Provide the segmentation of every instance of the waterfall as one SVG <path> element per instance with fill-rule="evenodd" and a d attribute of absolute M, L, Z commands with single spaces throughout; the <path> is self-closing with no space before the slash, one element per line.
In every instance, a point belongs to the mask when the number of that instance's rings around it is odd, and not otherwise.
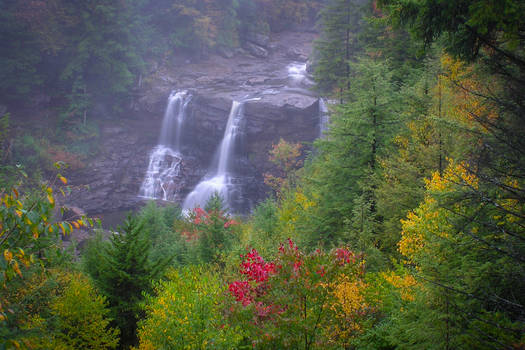
<path fill-rule="evenodd" d="M 139 195 L 144 198 L 157 199 L 162 199 L 168 201 L 173 200 L 178 185 L 174 181 L 179 174 L 182 160 L 180 152 L 180 142 L 183 123 L 186 116 L 186 110 L 188 105 L 191 100 L 191 95 L 186 91 L 173 91 L 169 97 L 162 124 L 160 137 L 158 145 L 152 150 L 146 175 L 141 187 Z"/>
<path fill-rule="evenodd" d="M 290 80 L 289 87 L 302 87 L 303 85 L 310 86 L 314 84 L 310 78 L 307 72 L 307 67 L 306 63 L 292 63 L 287 66 L 288 76 Z"/>
<path fill-rule="evenodd" d="M 322 138 L 326 136 L 326 132 L 328 127 L 329 117 L 329 111 L 326 102 L 324 98 L 319 98 L 319 120 L 320 130 L 319 137 Z"/>
<path fill-rule="evenodd" d="M 163 145 L 157 145 L 153 150 L 151 154 L 149 163 L 145 178 L 142 184 L 139 196 L 151 199 L 162 199 L 168 201 L 173 199 L 173 195 L 177 186 L 173 180 L 179 175 L 182 159 L 179 153 L 174 151 L 170 148 Z"/>
<path fill-rule="evenodd" d="M 184 202 L 183 207 L 186 210 L 190 210 L 198 206 L 203 207 L 213 193 L 218 192 L 226 203 L 229 204 L 231 189 L 232 191 L 231 174 L 231 160 L 234 150 L 234 143 L 239 131 L 239 127 L 244 116 L 243 107 L 246 100 L 242 102 L 233 101 L 223 138 L 218 150 L 218 160 L 214 170 L 210 172 L 211 176 L 208 176 L 196 186 L 194 190 L 188 195 Z"/>
<path fill-rule="evenodd" d="M 169 97 L 161 128 L 161 134 L 159 140 L 159 145 L 163 145 L 171 148 L 176 152 L 180 152 L 180 142 L 182 126 L 185 118 L 187 106 L 191 100 L 191 95 L 185 90 L 181 91 L 173 91 Z"/>

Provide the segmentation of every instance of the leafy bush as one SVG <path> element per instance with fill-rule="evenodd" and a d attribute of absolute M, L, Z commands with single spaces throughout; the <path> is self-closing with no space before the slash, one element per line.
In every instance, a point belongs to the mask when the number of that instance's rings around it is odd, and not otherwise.
<path fill-rule="evenodd" d="M 54 288 L 50 289 L 51 295 L 55 295 L 41 313 L 32 316 L 31 321 L 28 326 L 38 329 L 38 336 L 26 339 L 33 349 L 112 349 L 117 348 L 119 331 L 109 326 L 110 322 L 108 315 L 110 311 L 107 307 L 106 299 L 100 295 L 86 276 L 77 272 L 69 273 L 55 271 L 51 277 L 55 280 Z"/>
<path fill-rule="evenodd" d="M 206 204 L 205 209 L 198 207 L 189 212 L 182 235 L 192 244 L 202 263 L 223 263 L 223 257 L 230 250 L 232 242 L 238 233 L 236 229 L 239 223 L 226 213 L 223 207 L 223 202 L 219 194 L 215 193 L 210 198 Z"/>
<path fill-rule="evenodd" d="M 88 225 L 88 220 L 84 217 L 71 222 L 57 222 L 53 220 L 53 211 L 55 207 L 55 199 L 53 190 L 48 183 L 44 182 L 39 189 L 31 193 L 21 193 L 21 186 L 0 187 L 0 250 L 3 254 L 0 258 L 0 346 L 18 346 L 20 337 L 26 332 L 21 329 L 28 318 L 28 310 L 27 305 L 35 304 L 23 298 L 31 284 L 27 282 L 26 278 L 38 273 L 44 268 L 55 266 L 64 259 L 65 254 L 60 245 L 60 234 L 66 235 L 70 233 L 73 228 Z M 63 176 L 58 175 L 55 180 L 67 181 Z M 18 180 L 22 185 L 24 177 L 23 172 Z"/>
<path fill-rule="evenodd" d="M 232 296 L 229 319 L 232 325 L 241 325 L 247 333 L 247 339 L 254 348 L 303 348 L 307 349 L 348 348 L 355 337 L 361 333 L 365 321 L 373 316 L 373 309 L 369 307 L 367 296 L 368 286 L 364 279 L 365 275 L 363 257 L 344 248 L 339 248 L 328 253 L 318 250 L 310 254 L 302 253 L 292 241 L 281 244 L 276 260 L 269 262 L 265 261 L 254 248 L 243 256 L 238 275 L 239 279 L 229 284 L 228 290 Z"/>
<path fill-rule="evenodd" d="M 234 327 L 225 324 L 222 314 L 223 310 L 222 301 L 224 289 L 222 281 L 217 274 L 202 267 L 191 266 L 169 272 L 166 280 L 155 284 L 155 295 L 146 297 L 146 318 L 141 323 L 138 331 L 140 342 L 139 349 L 159 349 L 163 348 L 176 349 L 234 349 L 242 338 L 242 325 Z"/>

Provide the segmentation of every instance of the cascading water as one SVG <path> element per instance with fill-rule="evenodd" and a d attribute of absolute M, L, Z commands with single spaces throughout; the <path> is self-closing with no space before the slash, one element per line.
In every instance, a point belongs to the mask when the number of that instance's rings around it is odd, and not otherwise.
<path fill-rule="evenodd" d="M 290 80 L 289 87 L 301 87 L 304 85 L 310 86 L 313 85 L 313 82 L 308 75 L 307 71 L 307 67 L 306 63 L 292 63 L 287 66 L 288 76 Z"/>
<path fill-rule="evenodd" d="M 208 176 L 196 186 L 194 190 L 188 195 L 184 202 L 183 206 L 184 210 L 190 210 L 198 206 L 203 207 L 211 196 L 217 191 L 228 206 L 230 203 L 230 196 L 233 189 L 231 167 L 231 158 L 233 154 L 235 140 L 239 132 L 240 125 L 244 116 L 243 110 L 244 102 L 256 100 L 255 99 L 241 101 L 233 101 L 223 138 L 218 150 L 218 159 L 214 170 L 210 172 L 211 176 Z"/>
<path fill-rule="evenodd" d="M 162 199 L 167 201 L 174 200 L 174 196 L 176 188 L 175 178 L 179 175 L 182 159 L 180 152 L 180 142 L 183 123 L 186 116 L 186 110 L 188 105 L 191 100 L 191 95 L 186 91 L 175 91 L 170 94 L 163 121 L 158 145 L 152 151 L 146 175 L 140 190 L 140 196 L 145 198 L 154 199 Z"/>
<path fill-rule="evenodd" d="M 315 84 L 312 80 L 310 76 L 307 71 L 307 63 L 292 63 L 287 66 L 288 76 L 288 90 L 295 90 L 304 93 L 307 88 L 311 87 Z M 319 97 L 319 136 L 320 138 L 324 137 L 326 132 L 329 119 L 329 111 L 325 99 Z"/>
<path fill-rule="evenodd" d="M 328 127 L 329 117 L 329 111 L 326 102 L 324 98 L 319 98 L 319 118 L 320 132 L 319 137 L 321 138 L 325 137 L 326 132 Z"/>
<path fill-rule="evenodd" d="M 181 91 L 174 91 L 170 94 L 161 128 L 161 134 L 159 140 L 159 145 L 163 145 L 172 148 L 175 152 L 180 153 L 180 142 L 182 127 L 186 114 L 186 110 L 188 105 L 191 100 L 191 95 L 185 90 Z"/>

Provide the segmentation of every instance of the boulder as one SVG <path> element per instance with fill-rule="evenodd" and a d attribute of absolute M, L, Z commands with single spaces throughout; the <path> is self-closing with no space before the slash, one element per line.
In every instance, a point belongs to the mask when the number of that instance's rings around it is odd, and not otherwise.
<path fill-rule="evenodd" d="M 270 42 L 270 37 L 267 35 L 262 33 L 250 31 L 246 35 L 245 39 L 249 42 L 262 47 L 267 48 Z"/>
<path fill-rule="evenodd" d="M 135 112 L 142 113 L 158 115 L 162 116 L 163 111 L 166 103 L 166 99 L 169 94 L 171 90 L 169 86 L 158 85 L 145 91 L 143 95 L 138 96 L 135 106 Z"/>
<path fill-rule="evenodd" d="M 234 50 L 234 54 L 237 55 L 245 55 L 247 54 L 246 50 L 243 50 L 245 49 L 239 47 Z"/>
<path fill-rule="evenodd" d="M 309 59 L 308 59 L 306 63 L 306 72 L 311 75 L 314 74 L 315 68 L 315 66 L 313 60 Z"/>
<path fill-rule="evenodd" d="M 265 84 L 267 78 L 262 76 L 257 76 L 259 77 L 253 77 L 247 80 L 246 83 L 248 85 L 252 86 Z"/>
<path fill-rule="evenodd" d="M 308 58 L 300 49 L 292 47 L 293 48 L 289 48 L 286 52 L 286 57 L 292 60 L 303 62 L 307 61 Z"/>
<path fill-rule="evenodd" d="M 222 46 L 217 49 L 217 53 L 221 56 L 225 58 L 229 59 L 233 58 L 235 54 L 233 50 L 224 46 Z"/>
<path fill-rule="evenodd" d="M 63 207 L 62 216 L 62 220 L 71 221 L 77 220 L 78 219 L 86 215 L 85 211 L 81 208 L 73 206 L 68 206 L 70 207 Z"/>
<path fill-rule="evenodd" d="M 279 48 L 279 46 L 278 45 L 274 43 L 270 43 L 266 48 L 269 50 L 267 51 L 274 53 L 272 52 L 277 52 Z"/>
<path fill-rule="evenodd" d="M 269 54 L 268 50 L 258 45 L 251 43 L 252 42 L 248 42 L 246 43 L 245 44 L 245 48 L 248 52 L 250 54 L 255 57 L 260 58 L 268 58 Z"/>

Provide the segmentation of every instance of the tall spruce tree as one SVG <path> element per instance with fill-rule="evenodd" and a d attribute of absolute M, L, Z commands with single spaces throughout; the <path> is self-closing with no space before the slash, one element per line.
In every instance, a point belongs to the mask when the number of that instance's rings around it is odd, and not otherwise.
<path fill-rule="evenodd" d="M 343 92 L 349 89 L 350 85 L 351 67 L 351 61 L 358 50 L 358 33 L 363 22 L 364 9 L 363 4 L 367 1 L 359 0 L 330 0 L 321 12 L 321 19 L 322 33 L 320 39 L 315 43 L 316 51 L 315 73 L 314 76 L 317 83 L 317 88 L 323 92 L 330 93 L 338 90 L 339 98 L 342 102 L 343 96 Z"/>
<path fill-rule="evenodd" d="M 170 259 L 151 262 L 149 258 L 151 247 L 151 243 L 144 231 L 143 225 L 134 216 L 128 216 L 125 222 L 111 237 L 109 242 L 96 241 L 91 243 L 86 254 L 86 268 L 100 290 L 107 298 L 114 322 L 121 332 L 121 349 L 136 343 L 136 325 L 142 314 L 140 303 L 143 299 L 143 293 L 150 291 L 153 280 L 157 279 L 169 263 Z"/>
<path fill-rule="evenodd" d="M 398 114 L 394 103 L 397 89 L 391 80 L 391 74 L 386 63 L 382 59 L 366 57 L 351 65 L 355 73 L 351 89 L 346 95 L 350 102 L 337 106 L 332 116 L 330 130 L 326 139 L 317 141 L 319 153 L 314 161 L 308 167 L 308 174 L 304 179 L 308 187 L 315 188 L 317 207 L 317 218 L 312 218 L 306 225 L 313 226 L 304 230 L 314 236 L 307 240 L 314 245 L 322 241 L 336 243 L 341 240 L 349 240 L 348 232 L 362 225 L 347 226 L 354 217 L 356 202 L 363 206 L 363 210 L 377 215 L 374 180 L 380 170 L 378 159 L 385 154 L 389 146 L 394 129 L 398 124 Z M 361 231 L 371 231 L 368 226 Z M 373 232 L 377 233 L 378 229 L 374 227 Z"/>

